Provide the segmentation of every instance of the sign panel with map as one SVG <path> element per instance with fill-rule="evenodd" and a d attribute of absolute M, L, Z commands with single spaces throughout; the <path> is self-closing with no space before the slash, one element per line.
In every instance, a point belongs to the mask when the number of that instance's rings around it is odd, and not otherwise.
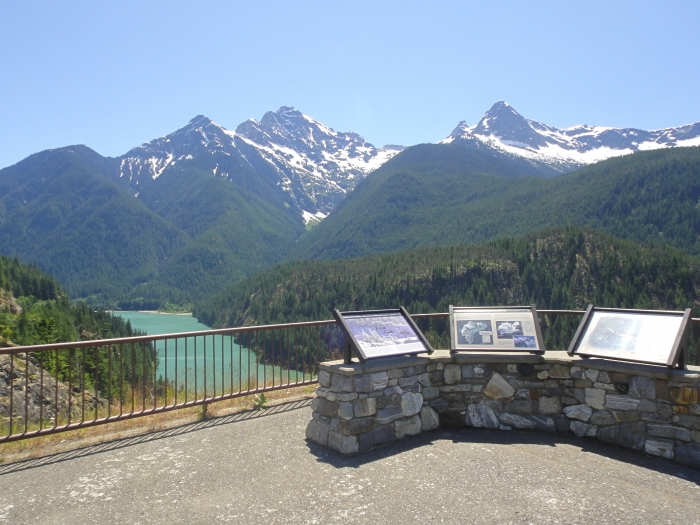
<path fill-rule="evenodd" d="M 673 368 L 677 366 L 685 367 L 686 361 L 688 326 L 690 319 L 690 309 L 684 311 L 658 311 L 597 308 L 590 304 L 568 349 L 570 356 L 575 354 L 585 357 L 598 357 L 652 364 L 665 365 Z"/>
<path fill-rule="evenodd" d="M 536 353 L 544 353 L 544 348 L 539 322 L 535 305 L 520 307 L 516 306 L 506 307 L 455 307 L 450 305 L 451 352 L 476 350 L 501 351 L 522 351 Z"/>
<path fill-rule="evenodd" d="M 363 362 L 368 359 L 424 353 L 432 353 L 433 349 L 406 310 L 401 306 L 400 309 L 367 311 L 341 312 L 334 310 L 334 316 L 350 341 L 349 347 L 355 351 L 355 355 Z M 346 351 L 345 362 L 350 362 L 350 353 Z"/>

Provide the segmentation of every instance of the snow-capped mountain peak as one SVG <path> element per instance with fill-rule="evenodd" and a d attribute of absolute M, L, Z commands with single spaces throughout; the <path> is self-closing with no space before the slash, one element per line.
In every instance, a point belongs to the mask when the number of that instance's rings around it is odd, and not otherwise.
<path fill-rule="evenodd" d="M 561 172 L 570 171 L 579 167 L 613 157 L 630 154 L 636 151 L 681 146 L 700 146 L 700 123 L 674 128 L 652 131 L 629 128 L 621 129 L 608 127 L 581 125 L 561 129 L 524 118 L 506 102 L 497 102 L 475 126 L 468 126 L 465 121 L 460 122 L 450 135 L 439 143 L 462 143 L 471 147 L 486 147 L 527 159 L 534 163 L 543 163 Z"/>
<path fill-rule="evenodd" d="M 244 165 L 257 171 L 280 191 L 289 205 L 295 207 L 304 220 L 310 214 L 318 219 L 329 213 L 348 191 L 369 173 L 402 150 L 401 145 L 377 149 L 357 134 L 337 132 L 292 107 L 283 106 L 277 112 L 267 112 L 260 121 L 251 118 L 238 126 L 235 131 L 228 130 L 199 114 L 177 131 L 133 149 L 120 158 L 120 177 L 127 177 L 135 194 L 147 179 L 156 180 L 170 169 L 188 162 L 196 162 L 199 169 L 210 170 L 214 176 L 229 178 L 239 165 Z"/>

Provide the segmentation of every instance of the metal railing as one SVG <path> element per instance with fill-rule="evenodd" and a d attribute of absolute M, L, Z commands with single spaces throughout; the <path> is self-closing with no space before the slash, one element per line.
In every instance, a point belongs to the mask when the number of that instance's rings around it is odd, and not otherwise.
<path fill-rule="evenodd" d="M 173 334 L 63 343 L 0 349 L 0 443 L 104 424 L 249 395 L 316 383 L 319 361 L 339 357 L 340 332 L 334 320 L 224 329 Z"/>
<path fill-rule="evenodd" d="M 88 427 L 190 407 L 207 405 L 214 402 L 255 394 L 316 383 L 320 361 L 342 358 L 343 336 L 335 320 L 222 329 L 162 335 L 63 343 L 0 349 L 0 443 Z M 583 310 L 538 310 L 546 349 L 560 348 L 571 339 Z M 449 315 L 445 313 L 411 315 L 435 349 L 449 349 Z M 694 325 L 700 325 L 700 319 L 692 318 Z"/>

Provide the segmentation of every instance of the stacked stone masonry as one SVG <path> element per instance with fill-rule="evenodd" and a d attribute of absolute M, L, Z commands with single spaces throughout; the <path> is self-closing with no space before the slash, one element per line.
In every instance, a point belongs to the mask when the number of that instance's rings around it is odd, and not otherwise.
<path fill-rule="evenodd" d="M 544 356 L 522 355 L 472 355 L 437 352 L 429 357 L 396 358 L 346 366 L 340 362 L 322 363 L 315 398 L 312 403 L 312 418 L 305 433 L 308 439 L 344 454 L 355 454 L 405 437 L 445 426 L 510 430 L 514 428 L 550 432 L 565 432 L 618 445 L 700 468 L 700 368 L 686 371 L 592 359 L 570 358 L 565 352 L 549 352 Z"/>

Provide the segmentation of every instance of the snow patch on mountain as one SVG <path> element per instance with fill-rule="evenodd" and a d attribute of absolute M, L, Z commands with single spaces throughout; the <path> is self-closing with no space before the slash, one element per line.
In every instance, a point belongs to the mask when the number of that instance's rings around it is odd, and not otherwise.
<path fill-rule="evenodd" d="M 469 127 L 465 121 L 460 122 L 451 134 L 439 143 L 446 144 L 456 142 L 475 147 L 485 147 L 548 165 L 561 172 L 570 171 L 579 167 L 611 158 L 630 154 L 639 151 L 675 147 L 700 145 L 700 123 L 680 127 L 649 131 L 637 129 L 582 125 L 561 129 L 524 118 L 505 102 L 497 102 L 476 125 Z"/>
<path fill-rule="evenodd" d="M 128 177 L 134 185 L 145 179 L 156 180 L 178 164 L 191 162 L 217 176 L 228 178 L 230 170 L 223 168 L 221 154 L 246 165 L 269 179 L 282 193 L 290 206 L 294 206 L 308 223 L 305 213 L 311 213 L 318 221 L 321 216 L 325 217 L 359 181 L 401 151 L 404 147 L 391 145 L 378 149 L 354 132 L 338 132 L 291 107 L 284 106 L 276 112 L 267 112 L 260 121 L 251 118 L 238 126 L 235 131 L 228 130 L 201 115 L 194 118 L 184 127 L 167 136 L 156 139 L 131 150 L 120 159 L 120 177 Z"/>

